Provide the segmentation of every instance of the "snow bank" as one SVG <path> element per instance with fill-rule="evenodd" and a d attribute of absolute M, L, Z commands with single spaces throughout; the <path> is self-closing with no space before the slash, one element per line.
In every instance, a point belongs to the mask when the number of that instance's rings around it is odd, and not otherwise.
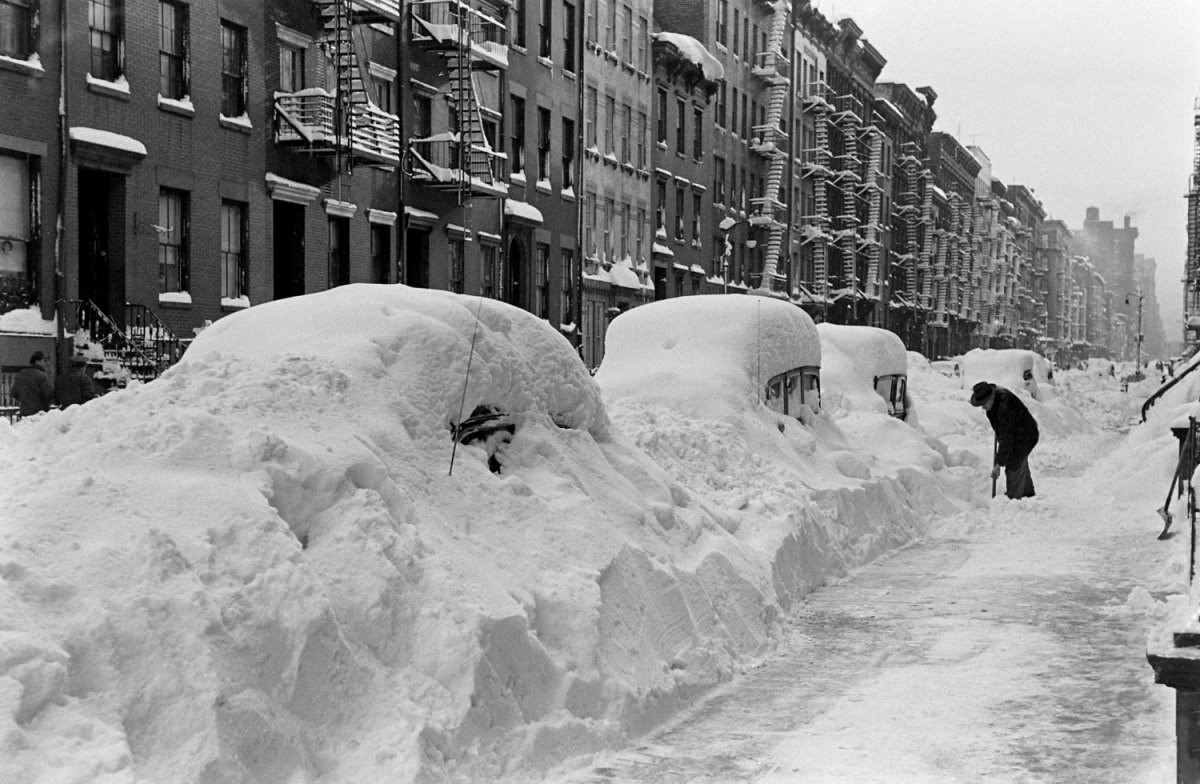
<path fill-rule="evenodd" d="M 1025 390 L 1035 399 L 1040 399 L 1044 393 L 1043 387 L 1050 383 L 1050 365 L 1044 358 L 1032 351 L 1021 349 L 973 349 L 961 357 L 964 385 L 967 390 L 980 381 L 988 381 L 1013 390 Z"/>
<path fill-rule="evenodd" d="M 923 535 L 933 519 L 988 503 L 982 459 L 991 431 L 960 385 L 908 355 L 911 389 L 923 412 L 919 425 L 865 409 L 813 416 L 807 424 L 769 410 L 759 400 L 767 375 L 823 360 L 818 334 L 801 310 L 766 297 L 689 297 L 640 307 L 614 320 L 605 361 L 593 379 L 567 341 L 547 323 L 504 303 L 398 286 L 356 285 L 246 308 L 204 329 L 178 365 L 158 380 L 0 428 L 0 620 L 0 781 L 222 782 L 529 781 L 566 758 L 625 745 L 770 651 L 785 613 L 814 588 Z M 513 432 L 455 447 L 450 427 L 480 406 L 504 412 Z"/>

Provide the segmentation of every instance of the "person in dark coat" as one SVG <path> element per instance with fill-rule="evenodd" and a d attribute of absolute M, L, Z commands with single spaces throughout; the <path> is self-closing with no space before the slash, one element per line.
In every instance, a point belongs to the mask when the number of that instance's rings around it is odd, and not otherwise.
<path fill-rule="evenodd" d="M 1028 456 L 1038 442 L 1039 433 L 1036 421 L 1018 396 L 1009 390 L 989 382 L 982 381 L 974 385 L 970 401 L 973 406 L 983 407 L 996 436 L 996 451 L 991 475 L 993 479 L 998 477 L 1002 466 L 1006 472 L 1006 494 L 1011 500 L 1035 496 L 1034 486 L 1028 463 Z"/>
<path fill-rule="evenodd" d="M 59 375 L 55 381 L 55 397 L 60 407 L 65 408 L 72 405 L 81 404 L 95 397 L 94 387 L 91 380 L 84 371 L 87 363 L 87 358 L 81 354 L 77 354 L 72 357 L 70 367 L 67 371 Z"/>
<path fill-rule="evenodd" d="M 17 403 L 19 416 L 24 417 L 33 415 L 50 409 L 54 401 L 54 391 L 47 372 L 48 360 L 44 352 L 38 350 L 31 355 L 29 366 L 19 371 L 15 377 L 10 390 L 11 397 Z"/>

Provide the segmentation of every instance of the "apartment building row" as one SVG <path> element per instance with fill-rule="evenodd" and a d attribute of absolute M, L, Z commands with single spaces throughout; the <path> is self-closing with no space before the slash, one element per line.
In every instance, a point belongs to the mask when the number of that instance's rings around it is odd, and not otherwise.
<path fill-rule="evenodd" d="M 253 304 L 355 282 L 406 283 L 501 298 L 545 318 L 575 344 L 590 367 L 601 362 L 606 324 L 624 310 L 655 299 L 701 293 L 754 293 L 788 299 L 820 320 L 881 325 L 931 356 L 983 345 L 1097 344 L 1100 333 L 1066 329 L 1039 228 L 1046 216 L 1031 190 L 995 181 L 984 153 L 934 129 L 936 92 L 878 80 L 886 61 L 851 19 L 831 22 L 807 2 L 748 0 L 143 0 L 0 0 L 0 96 L 24 109 L 0 126 L 0 312 L 34 304 L 72 335 L 78 327 L 161 368 L 206 323 Z M 1132 312 L 1111 298 L 1105 325 Z"/>

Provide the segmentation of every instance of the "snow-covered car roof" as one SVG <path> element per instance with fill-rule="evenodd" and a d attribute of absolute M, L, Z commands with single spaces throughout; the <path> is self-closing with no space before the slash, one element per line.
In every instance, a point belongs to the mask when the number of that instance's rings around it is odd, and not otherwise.
<path fill-rule="evenodd" d="M 757 402 L 767 381 L 778 374 L 801 367 L 821 365 L 821 342 L 811 318 L 801 309 L 786 302 L 767 297 L 716 294 L 681 297 L 650 303 L 623 313 L 610 324 L 605 341 L 605 356 L 596 374 L 608 400 L 630 395 L 644 400 L 653 399 L 691 411 L 712 411 L 711 406 L 744 408 Z"/>
<path fill-rule="evenodd" d="M 545 413 L 562 427 L 582 429 L 603 437 L 608 425 L 598 388 L 570 343 L 546 322 L 521 309 L 499 301 L 401 285 L 353 284 L 306 296 L 268 302 L 228 316 L 202 331 L 186 352 L 180 365 L 203 362 L 213 355 L 275 363 L 314 358 L 376 377 L 384 374 L 396 406 L 410 409 L 415 427 L 444 429 L 482 405 L 512 414 Z"/>
<path fill-rule="evenodd" d="M 908 375 L 908 353 L 902 341 L 895 333 L 876 327 L 822 323 L 816 326 L 822 345 L 822 389 L 827 398 L 840 395 L 842 400 L 852 403 L 854 408 L 883 409 L 884 404 L 875 388 L 875 377 L 889 375 Z"/>

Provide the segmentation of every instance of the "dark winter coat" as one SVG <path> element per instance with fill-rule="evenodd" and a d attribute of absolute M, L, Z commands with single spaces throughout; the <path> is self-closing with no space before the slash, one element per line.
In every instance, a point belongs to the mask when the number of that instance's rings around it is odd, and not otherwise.
<path fill-rule="evenodd" d="M 1007 467 L 1014 467 L 1027 457 L 1039 440 L 1039 433 L 1036 421 L 1016 394 L 1002 387 L 996 386 L 994 393 L 994 402 L 986 414 L 997 437 L 997 452 L 995 464 Z"/>
<path fill-rule="evenodd" d="M 10 392 L 13 399 L 18 404 L 20 416 L 28 416 L 51 409 L 54 399 L 54 390 L 46 373 L 39 368 L 31 366 L 23 369 L 17 374 L 12 384 Z"/>
<path fill-rule="evenodd" d="M 91 380 L 84 372 L 82 368 L 76 366 L 57 377 L 54 385 L 55 389 L 55 397 L 59 405 L 64 408 L 71 405 L 83 403 L 95 397 L 94 387 Z"/>

